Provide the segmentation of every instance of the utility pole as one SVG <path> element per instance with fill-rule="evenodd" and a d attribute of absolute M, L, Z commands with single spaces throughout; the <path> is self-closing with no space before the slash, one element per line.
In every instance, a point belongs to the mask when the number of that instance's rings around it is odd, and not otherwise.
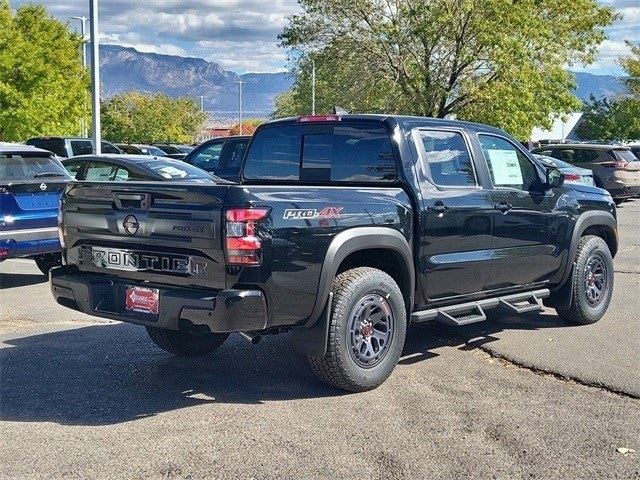
<path fill-rule="evenodd" d="M 242 86 L 244 82 L 240 80 L 235 82 L 239 84 L 239 134 L 242 135 L 243 133 L 243 113 L 242 92 Z"/>
<path fill-rule="evenodd" d="M 86 23 L 88 18 L 84 16 L 73 16 L 69 19 L 79 20 L 81 23 L 82 49 L 82 65 L 86 70 L 87 64 L 87 55 L 86 46 L 87 42 L 86 29 Z M 87 137 L 87 130 L 85 120 L 86 119 L 82 118 L 80 120 L 81 137 Z"/>
<path fill-rule="evenodd" d="M 315 90 L 316 76 L 315 61 L 312 56 L 312 65 L 311 86 L 312 92 L 311 90 L 312 98 L 312 115 L 315 115 Z"/>
<path fill-rule="evenodd" d="M 99 68 L 99 52 L 98 29 L 98 0 L 90 0 L 90 21 L 92 56 L 91 69 L 92 110 L 92 121 L 93 153 L 97 155 L 101 154 L 101 135 L 100 112 L 100 91 Z"/>
<path fill-rule="evenodd" d="M 200 100 L 201 112 L 204 112 L 204 96 L 202 95 L 199 96 Z"/>

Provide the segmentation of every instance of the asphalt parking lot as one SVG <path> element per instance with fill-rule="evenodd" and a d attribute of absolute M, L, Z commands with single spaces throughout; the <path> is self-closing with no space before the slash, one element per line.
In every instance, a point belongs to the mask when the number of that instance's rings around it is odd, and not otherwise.
<path fill-rule="evenodd" d="M 491 312 L 490 321 L 461 328 L 433 324 L 411 327 L 402 359 L 390 379 L 378 389 L 362 394 L 344 394 L 315 381 L 302 356 L 293 353 L 290 335 L 267 337 L 256 347 L 234 335 L 212 356 L 194 359 L 176 359 L 153 346 L 142 327 L 91 318 L 56 305 L 51 298 L 45 278 L 29 260 L 8 261 L 0 264 L 0 478 L 389 478 L 640 478 L 640 325 L 638 318 L 640 290 L 640 199 L 619 207 L 620 251 L 614 262 L 616 271 L 614 299 L 605 317 L 596 325 L 575 327 L 563 324 L 552 310 L 518 317 Z"/>

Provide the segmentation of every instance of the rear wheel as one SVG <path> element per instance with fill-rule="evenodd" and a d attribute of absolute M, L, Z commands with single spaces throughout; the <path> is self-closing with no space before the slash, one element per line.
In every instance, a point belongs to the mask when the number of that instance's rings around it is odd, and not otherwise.
<path fill-rule="evenodd" d="M 406 310 L 401 292 L 394 280 L 386 273 L 376 269 L 367 267 L 360 267 L 342 273 L 336 277 L 333 283 L 333 299 L 327 353 L 321 357 L 308 357 L 309 363 L 314 372 L 321 380 L 329 385 L 342 389 L 355 392 L 370 390 L 382 384 L 390 375 L 398 361 L 404 345 L 406 333 Z"/>
<path fill-rule="evenodd" d="M 588 235 L 581 238 L 577 248 L 572 279 L 572 297 L 571 304 L 568 309 L 557 309 L 558 315 L 568 322 L 582 325 L 594 323 L 601 319 L 607 309 L 612 297 L 614 282 L 613 261 L 608 247 L 605 241 L 597 236 Z"/>
<path fill-rule="evenodd" d="M 51 253 L 38 255 L 34 257 L 35 262 L 40 271 L 45 275 L 48 276 L 50 269 L 54 267 L 62 265 L 61 255 L 60 251 L 56 253 Z"/>
<path fill-rule="evenodd" d="M 180 356 L 201 356 L 210 354 L 222 345 L 229 335 L 225 333 L 209 333 L 201 335 L 192 334 L 185 331 L 175 330 L 170 330 L 147 326 L 146 329 L 148 334 L 154 343 L 159 347 L 169 353 Z"/>

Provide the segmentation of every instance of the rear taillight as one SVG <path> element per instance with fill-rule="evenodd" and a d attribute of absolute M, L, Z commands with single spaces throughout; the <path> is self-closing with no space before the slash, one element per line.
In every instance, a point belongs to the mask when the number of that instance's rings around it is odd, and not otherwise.
<path fill-rule="evenodd" d="M 58 223 L 58 237 L 62 248 L 66 247 L 65 246 L 64 235 L 63 210 L 63 200 L 64 199 L 60 198 L 58 209 L 57 221 Z"/>
<path fill-rule="evenodd" d="M 227 263 L 233 265 L 259 265 L 262 260 L 262 241 L 256 234 L 256 223 L 263 219 L 269 214 L 269 208 L 238 208 L 226 210 L 226 229 L 225 236 Z"/>
<path fill-rule="evenodd" d="M 566 174 L 564 175 L 565 181 L 579 181 L 581 178 L 582 177 L 578 174 Z"/>
<path fill-rule="evenodd" d="M 604 162 L 600 164 L 605 167 L 618 168 L 623 168 L 627 166 L 629 162 L 625 160 L 616 160 L 618 161 Z"/>

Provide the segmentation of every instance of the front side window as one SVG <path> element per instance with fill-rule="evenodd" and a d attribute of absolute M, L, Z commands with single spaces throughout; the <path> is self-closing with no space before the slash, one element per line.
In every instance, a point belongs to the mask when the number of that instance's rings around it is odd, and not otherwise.
<path fill-rule="evenodd" d="M 540 180 L 535 167 L 531 161 L 518 149 L 511 143 L 505 139 L 491 135 L 479 135 L 480 144 L 488 167 L 493 185 L 497 188 L 513 188 L 528 191 L 540 189 Z"/>
<path fill-rule="evenodd" d="M 477 182 L 471 159 L 462 134 L 458 132 L 427 130 L 420 130 L 419 134 L 421 141 L 421 147 L 434 183 L 440 186 L 476 186 Z"/>
<path fill-rule="evenodd" d="M 74 179 L 77 179 L 78 173 L 81 171 L 82 167 L 82 162 L 72 162 L 68 163 L 65 163 L 65 168 L 70 176 Z"/>
<path fill-rule="evenodd" d="M 216 170 L 219 166 L 220 155 L 223 147 L 223 142 L 219 142 L 210 145 L 204 148 L 200 151 L 191 159 L 190 163 L 195 166 L 208 171 Z"/>

